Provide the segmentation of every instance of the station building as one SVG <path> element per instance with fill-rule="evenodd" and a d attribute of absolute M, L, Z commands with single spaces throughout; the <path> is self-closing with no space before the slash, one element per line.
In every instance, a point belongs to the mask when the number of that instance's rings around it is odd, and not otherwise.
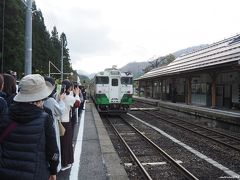
<path fill-rule="evenodd" d="M 180 57 L 176 59 L 168 65 L 153 69 L 135 80 L 137 87 L 139 96 L 167 101 L 183 103 L 206 107 L 217 108 L 240 109 L 240 34 L 227 39 L 214 43 L 204 48 Z"/>

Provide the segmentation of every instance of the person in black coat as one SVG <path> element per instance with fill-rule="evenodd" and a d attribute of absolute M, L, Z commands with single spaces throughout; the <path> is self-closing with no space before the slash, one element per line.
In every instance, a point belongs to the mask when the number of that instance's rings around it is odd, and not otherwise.
<path fill-rule="evenodd" d="M 7 103 L 4 98 L 1 97 L 1 94 L 0 97 L 0 115 L 6 114 L 8 112 L 8 108 Z"/>
<path fill-rule="evenodd" d="M 43 102 L 52 92 L 54 88 L 50 83 L 46 82 L 42 76 L 38 74 L 31 74 L 31 75 L 24 76 L 20 82 L 20 91 L 14 98 L 15 103 L 10 106 L 9 111 L 9 115 L 5 115 L 0 122 L 0 136 L 1 138 L 4 131 L 12 125 L 15 124 L 14 128 L 11 128 L 10 132 L 0 141 L 0 180 L 6 180 L 14 179 L 23 180 L 56 180 L 57 168 L 59 160 L 59 151 L 57 146 L 55 130 L 53 124 L 53 120 L 51 116 L 43 110 Z"/>

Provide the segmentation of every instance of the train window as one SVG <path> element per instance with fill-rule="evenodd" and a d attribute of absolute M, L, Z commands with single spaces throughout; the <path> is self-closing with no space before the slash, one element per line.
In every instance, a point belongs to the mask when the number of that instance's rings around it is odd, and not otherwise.
<path fill-rule="evenodd" d="M 96 77 L 96 84 L 109 84 L 109 78 L 105 76 L 100 76 Z"/>
<path fill-rule="evenodd" d="M 121 84 L 132 84 L 132 78 L 130 77 L 122 77 L 121 80 Z"/>
<path fill-rule="evenodd" d="M 118 79 L 112 79 L 112 86 L 118 86 Z"/>

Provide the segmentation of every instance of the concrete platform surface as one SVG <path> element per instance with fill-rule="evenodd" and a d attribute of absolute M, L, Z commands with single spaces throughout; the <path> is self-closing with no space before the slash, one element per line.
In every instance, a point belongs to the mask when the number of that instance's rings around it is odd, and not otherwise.
<path fill-rule="evenodd" d="M 89 102 L 85 104 L 85 110 L 83 110 L 80 116 L 78 121 L 75 126 L 73 142 L 74 144 L 74 162 L 71 168 L 64 171 L 60 171 L 57 176 L 57 180 L 124 180 L 129 179 L 124 168 L 121 164 L 121 162 L 112 144 L 107 132 L 97 111 L 93 103 Z"/>
<path fill-rule="evenodd" d="M 220 109 L 205 107 L 203 107 L 195 105 L 188 105 L 184 103 L 173 103 L 168 101 L 164 101 L 155 99 L 142 97 L 134 96 L 134 100 L 137 101 L 141 101 L 148 102 L 160 108 L 160 110 L 164 109 L 165 110 L 171 110 L 177 112 L 178 114 L 183 113 L 189 114 L 194 116 L 206 118 L 234 124 L 239 125 L 240 125 L 240 112 L 239 110 L 225 109 Z"/>

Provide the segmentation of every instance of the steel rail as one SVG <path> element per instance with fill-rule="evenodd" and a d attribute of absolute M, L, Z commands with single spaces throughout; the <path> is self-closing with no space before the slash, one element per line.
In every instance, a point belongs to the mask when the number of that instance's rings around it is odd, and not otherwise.
<path fill-rule="evenodd" d="M 108 120 L 110 124 L 113 128 L 115 132 L 121 140 L 130 153 L 133 158 L 140 168 L 145 176 L 146 176 L 147 179 L 152 180 L 151 176 L 149 174 L 138 159 L 134 153 L 123 138 L 118 131 L 114 126 L 110 120 L 108 118 Z"/>
<path fill-rule="evenodd" d="M 191 125 L 204 129 L 210 131 L 214 132 L 218 134 L 223 135 L 226 137 L 228 137 L 240 142 L 240 138 L 224 133 L 213 129 L 207 128 L 209 127 L 204 127 L 204 126 L 192 123 L 178 118 L 177 120 L 176 117 L 172 115 L 168 114 L 160 113 L 162 112 L 157 112 L 158 114 L 166 116 L 173 118 L 175 118 L 175 120 L 184 122 Z M 145 112 L 144 109 L 143 111 Z M 136 105 L 135 107 L 137 107 Z"/>
<path fill-rule="evenodd" d="M 240 142 L 240 138 L 239 138 L 235 136 L 230 135 L 216 130 L 208 128 L 209 127 L 205 127 L 201 125 L 196 124 L 186 121 L 182 119 L 177 118 L 174 116 L 169 114 L 165 114 L 161 112 L 158 112 L 154 111 L 160 115 L 169 116 L 167 117 L 174 118 L 174 120 L 186 123 L 187 124 L 195 126 L 206 130 L 214 132 L 218 134 L 223 135 L 226 137 L 228 137 Z M 134 106 L 138 108 L 140 107 L 137 107 L 136 105 Z M 146 112 L 143 110 L 142 110 L 142 111 Z M 140 110 L 142 109 L 138 109 Z"/>
<path fill-rule="evenodd" d="M 127 121 L 127 120 L 122 117 L 121 118 L 130 126 L 140 135 L 148 142 L 152 145 L 162 154 L 164 158 L 177 168 L 187 179 L 195 180 L 199 179 L 196 177 L 181 165 L 178 163 L 169 155 L 162 149 L 150 139 L 146 136 L 134 126 Z"/>
<path fill-rule="evenodd" d="M 224 133 L 213 129 L 207 128 L 209 127 L 205 127 L 201 125 L 200 125 L 185 121 L 185 120 L 180 119 L 176 119 L 177 121 L 181 121 L 187 124 L 188 124 L 204 129 L 218 134 L 223 135 L 225 136 L 233 139 L 240 142 L 240 138 Z M 167 116 L 173 118 L 177 118 L 171 115 L 165 114 L 158 112 L 156 113 Z"/>
<path fill-rule="evenodd" d="M 240 151 L 240 148 L 217 139 L 213 137 L 208 136 L 196 131 L 179 124 L 175 122 L 170 121 L 164 118 L 149 112 L 143 111 L 141 111 L 147 114 L 149 114 L 162 120 L 169 123 L 182 128 L 187 130 L 191 132 L 204 137 L 208 139 L 210 139 L 221 144 L 231 148 L 237 151 Z M 223 134 L 216 132 L 212 131 L 212 130 L 207 128 L 206 130 L 207 130 L 211 133 L 218 133 L 217 135 L 223 135 L 223 139 L 224 138 L 228 137 L 223 133 Z M 237 137 L 236 137 L 235 141 L 239 141 Z M 193 124 L 189 123 L 190 124 L 197 127 L 195 124 Z M 189 122 L 186 122 L 182 120 L 184 123 L 188 123 Z M 228 138 L 232 138 L 232 136 L 228 135 L 231 136 Z M 201 126 L 197 128 L 202 128 Z M 180 121 L 179 119 L 178 121 Z"/>

